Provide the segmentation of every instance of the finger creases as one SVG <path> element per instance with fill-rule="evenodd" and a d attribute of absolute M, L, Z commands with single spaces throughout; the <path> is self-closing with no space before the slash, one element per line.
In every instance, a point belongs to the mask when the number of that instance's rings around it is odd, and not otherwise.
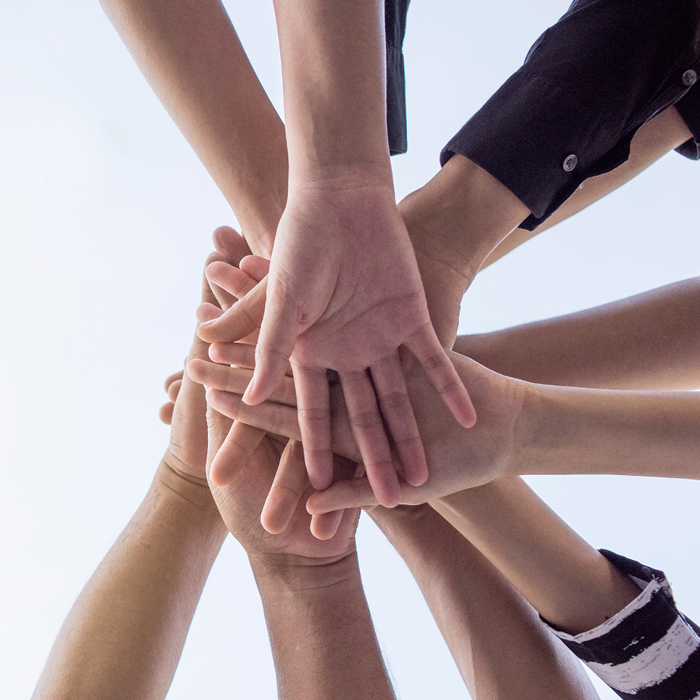
<path fill-rule="evenodd" d="M 428 479 L 428 468 L 424 450 L 412 405 L 409 398 L 406 383 L 397 352 L 392 356 L 371 367 L 370 372 L 382 415 L 396 448 L 401 465 L 402 474 L 408 483 L 418 487 Z"/>
<path fill-rule="evenodd" d="M 406 346 L 416 358 L 423 368 L 430 381 L 436 388 L 445 404 L 459 424 L 466 428 L 472 428 L 476 422 L 476 413 L 469 395 L 456 370 L 438 340 L 432 327 L 423 329 L 415 334 L 406 342 Z"/>
<path fill-rule="evenodd" d="M 346 402 L 351 429 L 364 463 L 368 479 L 380 504 L 391 508 L 399 502 L 400 492 L 398 479 L 385 429 L 372 382 L 366 372 L 348 372 L 339 374 Z"/>

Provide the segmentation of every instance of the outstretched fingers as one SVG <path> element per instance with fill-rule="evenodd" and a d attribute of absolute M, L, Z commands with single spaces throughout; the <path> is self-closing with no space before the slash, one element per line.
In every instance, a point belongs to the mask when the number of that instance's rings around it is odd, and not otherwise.
<path fill-rule="evenodd" d="M 415 486 L 423 484 L 428 478 L 428 467 L 422 442 L 407 390 L 405 379 L 399 360 L 398 351 L 370 368 L 371 377 L 382 414 L 394 443 L 401 463 L 403 477 L 409 483 Z"/>
<path fill-rule="evenodd" d="M 367 477 L 360 477 L 335 482 L 329 489 L 311 494 L 306 505 L 307 510 L 312 516 L 316 517 L 350 508 L 376 506 L 380 504 Z"/>
<path fill-rule="evenodd" d="M 474 427 L 477 418 L 476 413 L 468 393 L 454 367 L 438 340 L 432 327 L 428 324 L 412 336 L 405 344 L 421 365 L 432 383 L 438 391 L 443 401 L 459 424 L 466 428 Z"/>
<path fill-rule="evenodd" d="M 236 299 L 241 299 L 258 285 L 258 281 L 240 269 L 221 261 L 217 261 L 210 264 L 206 269 L 206 275 L 209 283 L 217 286 Z"/>
<path fill-rule="evenodd" d="M 233 365 L 244 368 L 255 369 L 255 345 L 239 342 L 237 343 L 215 343 L 210 346 L 209 356 L 215 362 L 223 364 Z M 289 363 L 285 373 L 289 377 L 293 376 L 291 366 Z"/>
<path fill-rule="evenodd" d="M 188 364 L 188 375 L 194 382 L 222 391 L 242 395 L 249 383 L 253 372 L 249 369 L 228 366 L 194 358 Z M 295 386 L 291 377 L 284 377 L 283 381 L 272 394 L 270 401 L 290 406 L 296 406 Z"/>
<path fill-rule="evenodd" d="M 268 432 L 301 441 L 301 436 L 296 409 L 276 403 L 267 402 L 255 407 L 251 407 L 244 403 L 240 395 L 209 388 L 206 396 L 208 405 L 218 412 L 228 417 Z"/>
<path fill-rule="evenodd" d="M 297 339 L 300 329 L 297 309 L 288 297 L 275 297 L 271 295 L 267 299 L 255 355 L 255 368 L 253 378 L 243 397 L 245 402 L 253 405 L 266 401 L 284 377 L 289 363 L 289 359 Z M 249 296 L 253 295 L 265 284 L 264 280 Z M 238 303 L 243 304 L 248 297 Z M 228 338 L 233 341 L 239 338 Z"/>
<path fill-rule="evenodd" d="M 298 423 L 304 450 L 307 472 L 312 486 L 319 490 L 327 488 L 333 482 L 333 462 L 330 401 L 330 392 L 325 370 L 317 368 L 309 368 L 294 366 L 293 370 L 298 412 Z"/>
<path fill-rule="evenodd" d="M 399 502 L 400 494 L 399 483 L 373 385 L 366 371 L 339 373 L 353 435 L 360 451 L 369 481 L 379 503 L 388 507 L 393 507 Z M 329 481 L 323 488 L 330 486 Z"/>
<path fill-rule="evenodd" d="M 284 531 L 288 525 L 308 484 L 308 480 L 301 442 L 294 440 L 289 440 L 283 452 L 269 493 L 266 499 L 261 515 L 261 522 L 265 530 L 272 534 L 278 534 Z"/>

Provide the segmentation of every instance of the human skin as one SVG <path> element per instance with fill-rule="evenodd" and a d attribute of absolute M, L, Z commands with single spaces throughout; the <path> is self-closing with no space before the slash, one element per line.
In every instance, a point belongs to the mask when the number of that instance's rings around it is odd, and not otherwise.
<path fill-rule="evenodd" d="M 521 479 L 499 479 L 486 487 L 466 490 L 431 502 L 431 506 L 495 566 L 542 616 L 562 631 L 577 634 L 593 629 L 612 617 L 640 594 L 640 588 L 579 536 L 527 487 Z"/>
<path fill-rule="evenodd" d="M 479 700 L 591 700 L 598 696 L 578 661 L 543 625 L 535 611 L 496 568 L 456 529 L 428 505 L 414 507 L 376 508 L 370 511 L 370 515 L 406 563 L 419 586 L 457 665 L 472 698 Z"/>
<path fill-rule="evenodd" d="M 700 278 L 692 278 L 584 311 L 489 333 L 457 337 L 454 350 L 475 360 L 499 373 L 537 383 L 607 389 L 684 390 L 700 388 Z"/>
<path fill-rule="evenodd" d="M 168 389 L 178 393 L 178 401 L 162 414 L 172 423 L 170 442 L 143 502 L 82 591 L 62 626 L 33 696 L 34 700 L 124 699 L 139 698 L 157 700 L 165 697 L 175 672 L 192 618 L 211 567 L 227 534 L 226 529 L 207 485 L 205 472 L 207 445 L 204 391 L 188 378 L 180 379 L 168 379 Z M 207 346 L 196 337 L 187 360 L 207 356 Z M 226 260 L 235 263 L 248 249 L 244 246 Z M 214 299 L 207 291 L 202 299 Z"/>
<path fill-rule="evenodd" d="M 430 479 L 420 488 L 402 483 L 402 503 L 415 505 L 486 483 L 498 477 L 525 474 L 616 474 L 700 478 L 700 434 L 697 430 L 700 413 L 700 398 L 693 392 L 615 391 L 541 385 L 502 376 L 461 355 L 450 355 L 482 416 L 475 427 L 467 432 L 441 410 L 431 389 L 411 369 L 408 357 L 405 372 L 431 471 Z M 245 406 L 239 397 L 250 376 L 250 370 L 203 362 L 192 362 L 189 375 L 209 386 L 208 401 L 222 412 L 263 429 L 298 438 L 299 432 L 294 406 L 271 402 L 258 407 Z M 335 483 L 328 491 L 314 493 L 307 503 L 310 512 L 318 514 L 352 506 L 369 506 L 378 504 L 363 477 Z M 340 398 L 334 400 L 334 449 L 351 459 L 359 457 Z M 217 358 L 240 365 L 247 358 L 232 344 L 217 352 Z M 276 398 L 283 400 L 293 394 L 288 386 Z"/>
<path fill-rule="evenodd" d="M 229 529 L 247 551 L 261 593 L 275 659 L 281 698 L 325 698 L 331 696 L 351 700 L 371 697 L 393 699 L 394 694 L 386 674 L 362 590 L 353 538 L 358 512 L 347 511 L 341 523 L 335 523 L 336 536 L 321 542 L 310 533 L 310 516 L 300 507 L 282 536 L 270 536 L 260 526 L 260 514 L 286 441 L 259 440 L 250 457 L 241 461 L 230 486 L 216 491 L 216 502 L 206 482 L 206 465 L 229 430 L 230 422 L 210 412 L 207 423 L 204 390 L 181 373 L 169 377 L 165 384 L 171 401 L 160 414 L 172 427 L 170 444 L 146 498 L 78 598 L 60 632 L 34 695 L 34 699 L 127 698 L 164 699 L 173 677 L 193 615 L 208 573 Z M 219 230 L 219 248 L 230 252 L 224 259 L 235 264 L 248 250 L 243 239 Z M 188 359 L 207 357 L 207 345 L 196 337 Z M 303 458 L 291 441 L 287 463 Z M 205 282 L 203 300 L 212 305 L 217 301 Z M 354 465 L 344 462 L 341 469 L 354 469 Z"/>
<path fill-rule="evenodd" d="M 213 0 L 102 0 L 102 5 L 153 88 L 214 179 L 233 208 L 253 252 L 269 259 L 277 226 L 287 198 L 287 155 L 285 129 L 260 85 L 221 3 Z M 408 197 L 399 206 L 413 243 L 431 317 L 442 344 L 450 348 L 455 336 L 461 298 L 486 256 L 529 213 L 515 196 L 482 169 L 461 156 L 454 156 L 430 183 Z M 641 128 L 632 140 L 630 163 L 584 184 L 550 221 L 565 218 L 616 187 L 690 136 L 687 129 L 672 107 Z M 262 283 L 239 305 L 252 320 L 251 333 L 260 326 L 267 282 Z M 222 456 L 239 451 L 240 445 L 250 443 L 242 426 L 237 423 Z M 228 459 L 221 459 L 221 476 L 214 462 L 212 478 L 224 482 Z M 501 245 L 511 246 L 524 233 L 518 230 Z"/>
<path fill-rule="evenodd" d="M 384 429 L 393 435 L 405 480 L 420 484 L 428 477 L 425 461 L 405 389 L 397 353 L 400 346 L 410 347 L 458 420 L 467 427 L 475 422 L 473 409 L 439 343 L 431 325 L 421 281 L 408 235 L 395 203 L 386 131 L 383 5 L 377 0 L 361 0 L 356 3 L 278 0 L 275 5 L 281 52 L 289 165 L 288 201 L 277 230 L 271 261 L 265 308 L 258 341 L 256 371 L 243 399 L 258 404 L 277 386 L 291 359 L 299 397 L 301 430 L 310 480 L 318 488 L 326 488 L 332 482 L 332 460 L 327 369 L 338 371 L 369 480 L 382 503 L 395 505 L 399 483 Z M 229 325 L 239 313 L 236 308 L 199 329 L 204 340 L 241 339 Z"/>

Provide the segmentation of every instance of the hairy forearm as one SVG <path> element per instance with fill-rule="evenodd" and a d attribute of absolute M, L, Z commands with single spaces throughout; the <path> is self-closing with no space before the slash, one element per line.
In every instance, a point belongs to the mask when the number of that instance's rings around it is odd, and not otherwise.
<path fill-rule="evenodd" d="M 550 217 L 541 225 L 533 231 L 517 228 L 493 250 L 482 265 L 482 269 L 488 266 L 534 236 L 547 230 L 577 213 L 623 185 L 655 162 L 664 155 L 691 138 L 692 134 L 674 106 L 668 108 L 640 128 L 632 139 L 629 158 L 624 164 L 605 174 L 586 180 L 580 188 Z"/>
<path fill-rule="evenodd" d="M 612 474 L 699 479 L 700 474 L 700 394 L 693 392 L 669 392 L 613 391 L 557 387 L 529 384 L 519 421 L 518 440 L 510 467 L 514 474 Z"/>
<path fill-rule="evenodd" d="M 403 558 L 418 584 L 472 696 L 478 700 L 500 699 L 579 700 L 597 697 L 580 666 L 564 648 L 542 625 L 533 609 L 484 556 L 438 513 L 427 505 L 390 510 L 378 508 L 371 511 L 371 516 Z"/>
<path fill-rule="evenodd" d="M 435 501 L 431 505 L 456 528 L 511 582 L 539 613 L 556 626 L 572 633 L 578 633 L 595 628 L 623 608 L 639 594 L 639 588 L 575 533 L 529 489 L 521 479 L 498 479 L 484 486 L 457 493 Z"/>
<path fill-rule="evenodd" d="M 210 569 L 226 535 L 226 530 L 206 487 L 186 482 L 162 464 L 144 501 L 83 590 L 62 626 L 34 695 L 34 700 L 132 700 L 159 700 L 165 697 L 173 677 L 194 612 Z"/>
<path fill-rule="evenodd" d="M 499 373 L 537 383 L 596 388 L 662 390 L 700 388 L 700 278 L 693 278 L 585 311 L 486 334 L 458 337 L 454 350 L 470 357 Z"/>
<path fill-rule="evenodd" d="M 258 80 L 223 6 L 218 0 L 101 0 L 102 5 L 146 78 L 211 175 L 231 206 L 254 253 L 269 258 L 277 224 L 286 203 L 287 173 L 287 156 L 284 126 Z"/>
<path fill-rule="evenodd" d="M 316 562 L 309 566 L 295 563 L 294 558 L 251 556 L 251 563 L 262 598 L 277 673 L 279 697 L 285 700 L 325 700 L 336 697 L 340 700 L 394 699 L 394 694 L 384 666 L 362 587 L 356 553 L 339 560 L 327 563 Z"/>

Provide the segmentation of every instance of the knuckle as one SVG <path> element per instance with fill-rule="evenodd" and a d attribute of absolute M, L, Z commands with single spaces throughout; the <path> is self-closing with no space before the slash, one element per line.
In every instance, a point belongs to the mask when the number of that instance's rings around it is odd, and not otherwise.
<path fill-rule="evenodd" d="M 362 430 L 367 430 L 374 429 L 379 427 L 383 428 L 382 420 L 378 412 L 369 410 L 350 414 L 349 419 L 352 427 Z"/>

